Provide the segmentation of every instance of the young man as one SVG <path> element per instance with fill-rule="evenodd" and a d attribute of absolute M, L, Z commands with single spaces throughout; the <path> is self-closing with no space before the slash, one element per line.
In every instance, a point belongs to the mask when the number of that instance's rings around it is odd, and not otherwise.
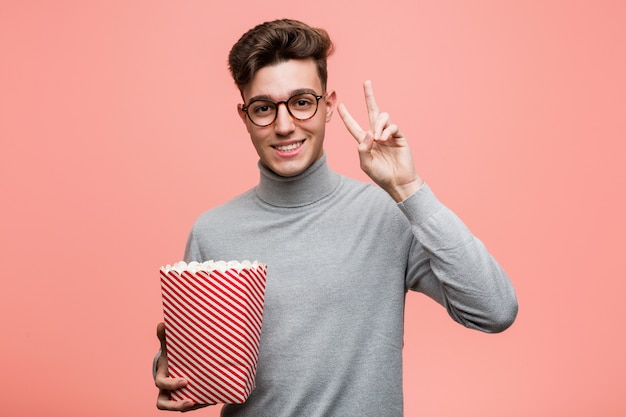
<path fill-rule="evenodd" d="M 360 183 L 330 171 L 323 150 L 325 128 L 336 108 L 336 93 L 326 89 L 326 60 L 333 46 L 326 32 L 289 19 L 263 23 L 243 35 L 230 51 L 229 66 L 244 102 L 237 109 L 259 156 L 260 182 L 256 187 L 225 204 L 203 214 L 192 227 L 185 253 L 185 261 L 251 259 L 269 264 L 262 334 L 255 388 L 245 404 L 223 406 L 222 416 L 401 416 L 403 412 L 402 381 L 402 356 L 405 294 L 409 290 L 421 291 L 446 307 L 451 317 L 465 326 L 487 332 L 500 332 L 512 324 L 517 312 L 516 296 L 510 281 L 479 240 L 474 237 L 457 216 L 440 203 L 415 170 L 407 140 L 386 112 L 379 112 L 370 82 L 364 84 L 370 127 L 360 128 L 342 104 L 337 108 L 347 128 L 357 141 L 362 170 L 378 185 Z M 194 408 L 192 401 L 170 401 L 170 391 L 185 385 L 187 381 L 167 376 L 167 356 L 163 353 L 158 357 L 155 383 L 160 389 L 157 405 L 160 409 L 183 410 Z M 162 323 L 157 330 L 164 350 L 164 331 Z"/>

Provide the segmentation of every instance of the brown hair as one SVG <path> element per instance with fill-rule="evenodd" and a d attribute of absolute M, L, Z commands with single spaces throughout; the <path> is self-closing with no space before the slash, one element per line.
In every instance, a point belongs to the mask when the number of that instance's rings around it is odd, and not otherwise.
<path fill-rule="evenodd" d="M 324 91 L 326 90 L 327 76 L 327 57 L 333 53 L 333 45 L 327 32 L 323 29 L 311 27 L 299 21 L 288 19 L 282 19 L 263 23 L 249 30 L 237 41 L 230 51 L 228 61 L 231 74 L 240 91 L 251 81 L 256 71 L 262 68 L 292 59 L 313 59 L 316 64 L 319 77 Z"/>

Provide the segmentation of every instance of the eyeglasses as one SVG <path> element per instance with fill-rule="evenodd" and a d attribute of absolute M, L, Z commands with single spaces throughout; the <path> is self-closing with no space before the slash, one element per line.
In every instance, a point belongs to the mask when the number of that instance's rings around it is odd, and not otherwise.
<path fill-rule="evenodd" d="M 253 101 L 242 107 L 242 111 L 246 113 L 250 121 L 254 124 L 260 127 L 265 127 L 270 125 L 276 120 L 278 112 L 278 108 L 280 104 L 285 104 L 288 112 L 294 119 L 301 121 L 308 120 L 315 116 L 318 109 L 319 100 L 325 97 L 326 93 L 318 96 L 312 93 L 300 93 L 291 97 L 287 100 L 276 102 L 261 99 Z"/>

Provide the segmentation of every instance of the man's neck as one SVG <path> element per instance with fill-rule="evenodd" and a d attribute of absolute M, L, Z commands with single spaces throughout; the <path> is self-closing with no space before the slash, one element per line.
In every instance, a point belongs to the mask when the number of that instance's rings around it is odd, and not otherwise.
<path fill-rule="evenodd" d="M 330 170 L 327 164 L 325 153 L 320 159 L 316 161 L 303 172 L 293 177 L 286 177 L 280 176 L 265 167 L 259 163 L 260 175 L 260 180 L 259 184 L 256 188 L 256 192 L 260 199 L 269 204 L 280 207 L 299 207 L 311 204 L 327 196 L 337 187 L 339 179 L 338 175 Z"/>

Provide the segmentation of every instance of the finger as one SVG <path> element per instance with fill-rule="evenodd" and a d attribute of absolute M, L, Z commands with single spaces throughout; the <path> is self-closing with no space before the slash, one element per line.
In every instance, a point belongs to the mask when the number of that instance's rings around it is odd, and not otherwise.
<path fill-rule="evenodd" d="M 184 387 L 188 384 L 187 380 L 183 378 L 175 378 L 169 376 L 167 355 L 164 353 L 162 351 L 157 361 L 157 366 L 154 380 L 156 386 L 160 389 L 171 390 L 175 390 Z"/>
<path fill-rule="evenodd" d="M 180 410 L 183 412 L 190 411 L 206 407 L 212 405 L 210 404 L 194 404 L 193 406 L 184 410 Z"/>
<path fill-rule="evenodd" d="M 171 386 L 167 384 L 173 379 L 169 377 L 167 357 L 162 351 L 157 361 L 157 366 L 155 376 L 155 382 L 159 388 L 171 388 Z"/>
<path fill-rule="evenodd" d="M 375 99 L 374 93 L 371 81 L 369 80 L 364 82 L 364 92 L 365 98 L 370 124 L 370 128 L 373 129 L 378 118 L 379 114 L 379 109 Z"/>
<path fill-rule="evenodd" d="M 183 411 L 187 411 L 195 408 L 196 404 L 190 399 L 186 399 L 179 401 L 175 401 L 171 399 L 169 391 L 165 390 L 161 390 L 157 398 L 157 408 L 161 410 Z"/>
<path fill-rule="evenodd" d="M 158 362 L 158 365 L 154 381 L 156 386 L 160 389 L 169 390 L 174 390 L 179 389 L 184 387 L 189 383 L 184 378 L 172 377 L 169 376 L 167 364 L 167 359 L 165 356 L 161 355 Z"/>
<path fill-rule="evenodd" d="M 377 118 L 373 127 L 373 136 L 375 140 L 380 140 L 383 130 L 391 123 L 389 114 L 385 112 L 379 114 L 378 118 Z"/>
<path fill-rule="evenodd" d="M 160 342 L 160 352 L 156 362 L 155 383 L 159 379 L 169 378 L 168 369 L 167 352 L 166 348 L 165 337 L 165 326 L 162 322 L 157 325 L 156 333 L 158 338 Z"/>
<path fill-rule="evenodd" d="M 364 135 L 364 132 L 358 123 L 354 119 L 350 114 L 344 104 L 340 104 L 338 107 L 338 110 L 344 124 L 353 137 L 360 143 L 363 139 Z"/>
<path fill-rule="evenodd" d="M 168 371 L 167 351 L 166 346 L 165 326 L 164 323 L 159 323 L 157 326 L 157 336 L 160 342 L 160 353 L 156 363 L 156 369 L 155 382 L 158 377 L 162 378 L 166 378 L 169 376 Z"/>
<path fill-rule="evenodd" d="M 162 322 L 157 325 L 157 336 L 160 342 L 162 352 L 165 352 L 166 345 L 165 324 Z"/>
<path fill-rule="evenodd" d="M 391 124 L 385 128 L 378 139 L 376 140 L 381 141 L 385 141 L 391 138 L 398 138 L 402 137 L 402 135 L 400 131 L 398 126 L 394 124 Z"/>
<path fill-rule="evenodd" d="M 157 375 L 155 378 L 155 384 L 159 389 L 171 391 L 185 387 L 188 384 L 186 380 L 182 378 L 172 378 L 167 376 L 161 375 Z"/>

